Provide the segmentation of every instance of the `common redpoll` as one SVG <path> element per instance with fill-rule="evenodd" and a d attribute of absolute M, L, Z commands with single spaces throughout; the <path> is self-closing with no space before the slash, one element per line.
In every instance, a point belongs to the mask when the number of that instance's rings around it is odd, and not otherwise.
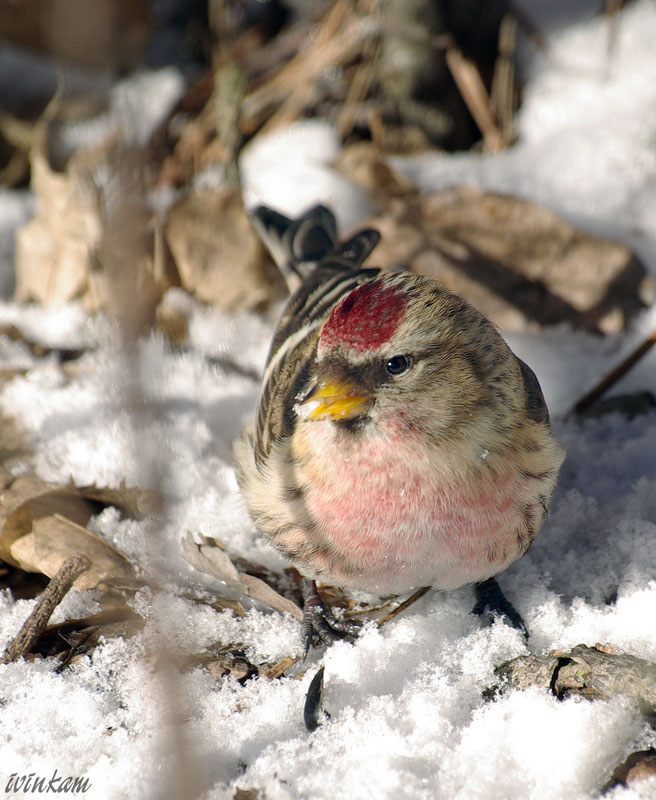
<path fill-rule="evenodd" d="M 246 430 L 235 446 L 238 480 L 255 527 L 286 555 L 304 578 L 306 649 L 315 632 L 326 642 L 340 635 L 342 627 L 321 604 L 314 581 L 385 595 L 404 593 L 426 585 L 445 590 L 476 582 L 479 613 L 488 605 L 505 613 L 521 628 L 521 618 L 504 598 L 492 577 L 524 554 L 543 523 L 565 452 L 552 434 L 542 392 L 533 371 L 512 353 L 493 325 L 473 307 L 435 281 L 405 272 L 384 272 L 360 267 L 380 238 L 375 230 L 366 230 L 339 244 L 334 215 L 319 205 L 295 221 L 262 206 L 253 219 L 294 291 L 276 329 L 265 370 L 254 429 Z"/>

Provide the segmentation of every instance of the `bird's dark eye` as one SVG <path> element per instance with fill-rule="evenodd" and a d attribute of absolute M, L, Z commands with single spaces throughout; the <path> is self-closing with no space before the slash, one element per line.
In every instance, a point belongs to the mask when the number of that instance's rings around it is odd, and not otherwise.
<path fill-rule="evenodd" d="M 409 358 L 404 355 L 395 355 L 386 362 L 386 369 L 390 374 L 395 376 L 401 374 L 409 368 L 410 364 Z"/>

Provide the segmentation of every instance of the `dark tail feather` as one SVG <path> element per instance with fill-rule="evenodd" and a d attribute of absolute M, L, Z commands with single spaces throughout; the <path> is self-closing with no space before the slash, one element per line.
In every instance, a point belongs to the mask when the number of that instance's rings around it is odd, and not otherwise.
<path fill-rule="evenodd" d="M 330 255 L 343 264 L 345 269 L 356 269 L 366 258 L 381 238 L 378 232 L 370 229 L 359 232 L 346 242 L 340 243 L 337 237 L 336 219 L 330 209 L 322 205 L 317 205 L 298 218 L 291 219 L 265 206 L 258 207 L 253 213 L 253 223 L 260 236 L 268 248 L 286 280 L 292 292 L 315 267 L 317 263 Z"/>

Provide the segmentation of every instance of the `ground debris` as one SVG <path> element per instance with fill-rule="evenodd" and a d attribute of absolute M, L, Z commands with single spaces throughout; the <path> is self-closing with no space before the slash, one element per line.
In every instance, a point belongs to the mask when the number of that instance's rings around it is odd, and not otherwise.
<path fill-rule="evenodd" d="M 574 694 L 587 698 L 607 700 L 617 695 L 622 695 L 635 702 L 643 713 L 648 716 L 656 715 L 656 664 L 627 654 L 617 653 L 607 646 L 589 647 L 581 643 L 567 652 L 555 651 L 543 656 L 529 655 L 521 656 L 504 663 L 495 670 L 501 684 L 487 692 L 487 696 L 493 696 L 505 686 L 523 690 L 533 686 L 549 689 L 559 700 Z"/>
<path fill-rule="evenodd" d="M 86 571 L 74 579 L 77 588 L 92 588 L 111 585 L 137 587 L 134 567 L 125 556 L 101 537 L 86 528 L 89 519 L 107 506 L 114 505 L 129 516 L 142 518 L 147 508 L 153 509 L 157 504 L 156 494 L 122 486 L 117 489 L 92 486 L 57 485 L 32 477 L 13 478 L 7 474 L 4 488 L 0 493 L 0 557 L 9 564 L 29 572 L 40 572 L 52 578 L 70 554 L 83 553 L 90 561 Z"/>
<path fill-rule="evenodd" d="M 244 595 L 267 605 L 279 611 L 289 613 L 300 622 L 303 617 L 302 611 L 298 604 L 278 592 L 268 583 L 250 572 L 240 571 L 220 543 L 215 540 L 204 537 L 200 543 L 195 542 L 189 534 L 183 541 L 182 548 L 185 559 L 198 570 L 214 576 L 227 583 L 231 588 Z M 262 568 L 254 567 L 252 571 L 261 572 Z M 243 559 L 241 563 L 242 569 L 244 565 Z"/>
<path fill-rule="evenodd" d="M 92 565 L 89 559 L 81 554 L 75 553 L 64 560 L 56 575 L 52 579 L 39 597 L 38 602 L 18 633 L 8 644 L 0 663 L 7 664 L 15 661 L 29 653 L 39 636 L 45 629 L 52 613 L 71 587 L 75 579 Z"/>
<path fill-rule="evenodd" d="M 362 143 L 343 149 L 334 168 L 368 190 L 379 211 L 361 223 L 376 229 L 383 235 L 369 263 L 387 269 L 406 268 L 415 273 L 443 282 L 449 289 L 466 298 L 504 331 L 534 330 L 563 323 L 600 335 L 624 331 L 632 319 L 651 302 L 656 285 L 638 255 L 623 243 L 584 232 L 540 204 L 527 199 L 486 192 L 478 188 L 461 186 L 430 194 L 420 194 L 407 177 L 399 175 L 381 153 L 370 144 Z"/>
<path fill-rule="evenodd" d="M 165 226 L 165 236 L 176 263 L 183 287 L 202 301 L 211 303 L 217 308 L 233 311 L 261 307 L 284 296 L 283 285 L 279 272 L 265 259 L 263 249 L 246 213 L 240 191 L 233 187 L 223 186 L 219 189 L 195 190 L 182 196 L 171 208 Z"/>
<path fill-rule="evenodd" d="M 214 679 L 230 676 L 242 684 L 251 678 L 259 675 L 259 668 L 250 662 L 242 645 L 235 644 L 217 646 L 202 653 L 182 658 L 181 663 L 181 670 L 186 671 L 202 666 L 208 670 Z"/>
<path fill-rule="evenodd" d="M 637 781 L 656 777 L 656 749 L 650 747 L 649 749 L 632 753 L 626 760 L 616 767 L 610 780 L 603 788 L 604 793 L 618 786 L 628 786 Z"/>

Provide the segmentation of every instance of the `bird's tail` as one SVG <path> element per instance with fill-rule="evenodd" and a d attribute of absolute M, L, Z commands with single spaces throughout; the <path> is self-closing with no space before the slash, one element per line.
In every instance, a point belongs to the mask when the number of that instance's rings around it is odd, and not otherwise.
<path fill-rule="evenodd" d="M 368 256 L 380 239 L 380 234 L 372 229 L 362 230 L 343 243 L 338 240 L 335 216 L 326 206 L 317 205 L 296 219 L 292 219 L 266 206 L 259 206 L 252 214 L 254 226 L 271 253 L 292 292 L 323 260 L 329 260 L 332 267 L 340 266 L 348 270 L 357 269 Z"/>

